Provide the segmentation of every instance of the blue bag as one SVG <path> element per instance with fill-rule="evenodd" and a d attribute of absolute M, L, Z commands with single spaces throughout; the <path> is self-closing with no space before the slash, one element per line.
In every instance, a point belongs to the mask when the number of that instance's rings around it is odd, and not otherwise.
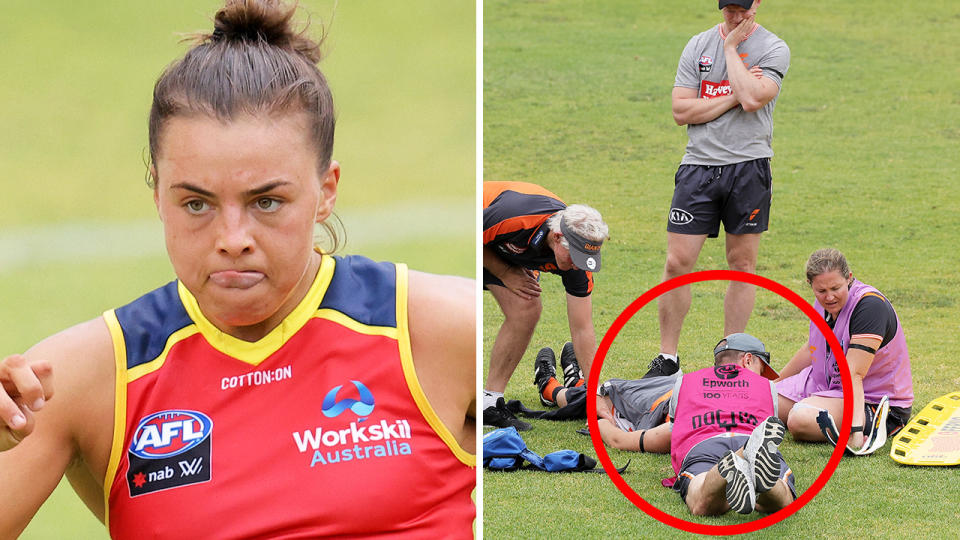
<path fill-rule="evenodd" d="M 483 466 L 491 470 L 512 471 L 522 468 L 556 472 L 592 471 L 596 466 L 597 462 L 593 458 L 571 450 L 563 450 L 552 452 L 542 457 L 528 449 L 524 441 L 514 427 L 495 429 L 483 437 Z M 524 462 L 529 462 L 529 466 L 524 466 Z"/>

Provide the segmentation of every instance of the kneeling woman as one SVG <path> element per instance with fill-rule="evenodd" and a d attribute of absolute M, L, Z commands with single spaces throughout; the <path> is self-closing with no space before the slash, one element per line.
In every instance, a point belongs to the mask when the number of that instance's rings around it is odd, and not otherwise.
<path fill-rule="evenodd" d="M 811 254 L 806 266 L 806 275 L 816 297 L 814 308 L 822 314 L 843 347 L 852 378 L 853 394 L 853 430 L 849 444 L 856 449 L 863 445 L 866 409 L 875 407 L 885 395 L 889 398 L 890 412 L 887 421 L 887 433 L 893 434 L 909 421 L 914 396 L 909 355 L 902 327 L 893 306 L 877 289 L 855 279 L 843 254 L 835 249 L 820 249 Z M 779 415 L 797 440 L 826 441 L 817 423 L 817 416 L 821 410 L 827 410 L 839 423 L 843 410 L 843 396 L 838 362 L 819 329 L 811 321 L 808 341 L 785 366 L 777 383 L 779 398 Z"/>

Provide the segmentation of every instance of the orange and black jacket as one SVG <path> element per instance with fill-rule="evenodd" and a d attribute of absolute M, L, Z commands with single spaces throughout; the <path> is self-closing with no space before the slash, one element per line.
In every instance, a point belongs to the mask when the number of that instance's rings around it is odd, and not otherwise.
<path fill-rule="evenodd" d="M 535 270 L 548 272 L 560 275 L 566 292 L 574 296 L 583 297 L 590 295 L 593 287 L 592 273 L 577 269 L 562 271 L 557 268 L 554 254 L 547 244 L 548 229 L 546 222 L 550 216 L 566 207 L 562 200 L 554 194 L 538 185 L 522 182 L 483 182 L 483 243 L 509 264 Z"/>

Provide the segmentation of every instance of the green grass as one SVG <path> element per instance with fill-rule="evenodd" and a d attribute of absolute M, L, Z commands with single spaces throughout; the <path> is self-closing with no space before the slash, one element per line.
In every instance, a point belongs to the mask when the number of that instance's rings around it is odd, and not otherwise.
<path fill-rule="evenodd" d="M 763 237 L 757 272 L 812 300 L 802 268 L 812 250 L 830 245 L 845 252 L 856 276 L 887 293 L 901 316 L 911 351 L 917 411 L 930 400 L 960 387 L 960 361 L 956 357 L 957 276 L 960 197 L 959 167 L 960 72 L 942 63 L 953 56 L 955 34 L 960 30 L 960 6 L 943 0 L 925 3 L 921 11 L 903 3 L 858 1 L 788 3 L 769 0 L 760 7 L 757 20 L 789 43 L 793 58 L 774 115 L 774 196 L 770 229 Z M 611 238 L 605 245 L 604 270 L 595 276 L 594 319 L 599 339 L 627 304 L 660 281 L 665 253 L 665 223 L 676 169 L 686 142 L 685 128 L 674 125 L 670 112 L 670 94 L 680 53 L 690 36 L 721 21 L 712 4 L 615 0 L 595 4 L 566 0 L 513 2 L 491 0 L 484 3 L 483 121 L 484 179 L 538 182 L 570 202 L 583 202 L 599 209 L 610 226 Z M 845 459 L 832 479 L 813 501 L 789 519 L 754 535 L 758 537 L 938 537 L 958 517 L 956 469 L 903 468 L 888 458 L 889 444 L 873 457 Z M 686 535 L 639 512 L 604 476 L 523 473 L 483 475 L 484 531 L 490 538 L 605 537 L 667 538 Z M 723 282 L 696 284 L 680 347 L 686 372 L 706 366 L 722 330 Z M 760 290 L 748 330 L 767 342 L 779 367 L 805 342 L 807 321 L 801 312 L 774 294 Z M 609 452 L 615 464 L 634 459 L 624 478 L 641 496 L 665 512 L 699 523 L 726 525 L 757 517 L 692 518 L 676 494 L 658 484 L 673 472 L 666 457 Z M 544 277 L 543 316 L 532 343 L 506 392 L 533 407 L 538 402 L 532 382 L 532 359 L 542 345 L 558 349 L 569 337 L 559 279 Z M 654 304 L 647 305 L 622 329 L 606 360 L 601 378 L 641 376 L 660 345 Z M 541 453 L 568 447 L 594 456 L 589 439 L 573 433 L 578 424 L 537 421 L 525 437 L 530 448 Z M 830 447 L 795 443 L 789 436 L 781 449 L 795 471 L 800 492 L 809 487 L 828 459 Z M 483 295 L 483 346 L 487 355 L 502 317 L 491 295 Z M 722 237 L 706 244 L 696 270 L 726 268 Z"/>
<path fill-rule="evenodd" d="M 173 278 L 158 227 L 147 248 L 135 255 L 98 246 L 96 258 L 77 249 L 64 250 L 64 239 L 83 226 L 121 227 L 154 218 L 152 195 L 144 183 L 147 117 L 153 84 L 164 67 L 187 50 L 177 33 L 212 29 L 211 16 L 222 2 L 186 0 L 76 3 L 59 0 L 38 4 L 10 2 L 0 20 L 0 59 L 5 70 L 0 87 L 0 193 L 4 194 L 0 219 L 0 293 L 0 354 L 19 352 L 48 335 L 124 303 Z M 463 1 L 436 3 L 425 0 L 399 3 L 382 1 L 338 3 L 325 47 L 328 55 L 320 65 L 333 88 L 339 128 L 333 157 L 342 164 L 337 210 L 347 229 L 346 253 L 362 253 L 375 259 L 404 261 L 417 270 L 471 276 L 475 275 L 475 4 Z M 102 538 L 107 533 L 64 482 L 35 517 L 22 538 Z M 313 16 L 313 28 L 330 21 L 334 0 L 301 0 L 300 5 Z M 23 255 L 18 239 L 34 238 Z M 92 237 L 78 240 L 94 245 L 103 240 Z M 54 231 L 46 236 L 32 236 L 40 230 Z"/>

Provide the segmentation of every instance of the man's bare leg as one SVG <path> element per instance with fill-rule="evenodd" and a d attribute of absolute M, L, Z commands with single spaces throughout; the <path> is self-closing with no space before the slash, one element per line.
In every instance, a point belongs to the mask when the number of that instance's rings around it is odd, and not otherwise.
<path fill-rule="evenodd" d="M 497 301 L 506 317 L 499 330 L 491 351 L 489 368 L 484 389 L 503 393 L 509 380 L 522 358 L 530 342 L 539 319 L 542 308 L 539 297 L 528 299 L 521 298 L 504 287 L 493 285 L 486 286 Z"/>
<path fill-rule="evenodd" d="M 744 332 L 755 304 L 755 286 L 741 281 L 731 281 L 726 292 L 724 303 L 724 335 Z M 744 234 L 738 235 L 726 234 L 726 255 L 728 266 L 731 270 L 741 271 L 751 273 L 755 272 L 761 234 Z"/>
<path fill-rule="evenodd" d="M 658 315 L 660 327 L 660 352 L 675 355 L 677 354 L 680 335 L 685 317 L 691 305 L 691 294 L 689 285 L 671 290 L 658 298 Z M 667 253 L 663 277 L 664 281 L 690 272 L 694 267 L 707 235 L 690 235 L 667 232 Z"/>

